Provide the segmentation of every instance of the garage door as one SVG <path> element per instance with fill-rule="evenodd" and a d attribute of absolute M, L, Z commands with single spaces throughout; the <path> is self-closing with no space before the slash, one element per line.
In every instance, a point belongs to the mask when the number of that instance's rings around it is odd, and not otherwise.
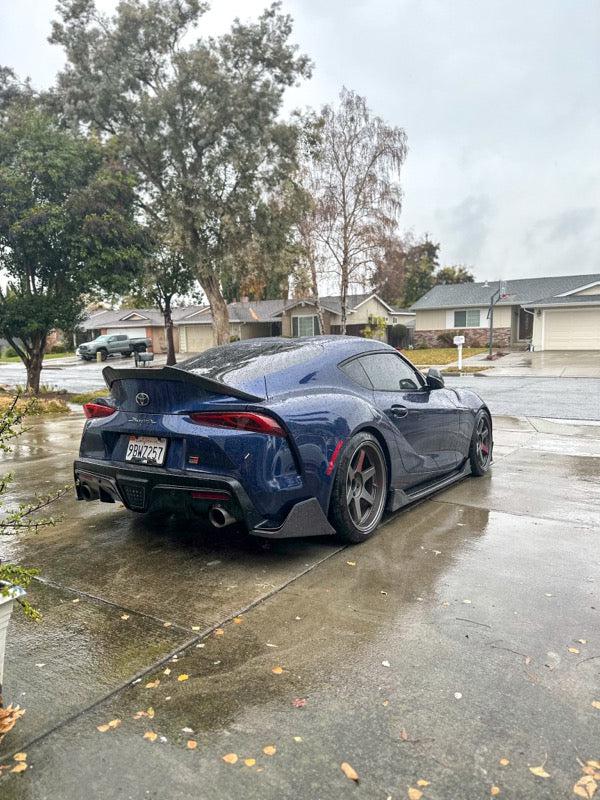
<path fill-rule="evenodd" d="M 126 335 L 133 338 L 145 337 L 146 333 L 145 327 L 129 328 L 107 328 L 107 334 Z"/>
<path fill-rule="evenodd" d="M 597 308 L 580 310 L 574 309 L 546 310 L 544 322 L 544 350 L 600 350 L 600 307 Z"/>
<path fill-rule="evenodd" d="M 181 346 L 182 351 L 189 353 L 201 352 L 213 346 L 213 333 L 211 324 L 186 325 L 182 327 Z"/>

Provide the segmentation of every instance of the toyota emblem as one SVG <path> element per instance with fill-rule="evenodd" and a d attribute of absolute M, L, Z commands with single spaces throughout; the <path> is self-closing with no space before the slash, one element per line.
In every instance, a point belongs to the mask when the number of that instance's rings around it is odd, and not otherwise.
<path fill-rule="evenodd" d="M 135 400 L 138 405 L 143 407 L 148 405 L 150 401 L 149 395 L 145 393 L 142 392 L 137 394 Z"/>

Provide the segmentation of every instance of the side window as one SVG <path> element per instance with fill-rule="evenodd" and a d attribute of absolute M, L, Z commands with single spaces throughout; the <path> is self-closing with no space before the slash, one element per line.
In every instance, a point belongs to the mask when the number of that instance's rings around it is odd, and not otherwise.
<path fill-rule="evenodd" d="M 354 359 L 341 365 L 340 368 L 350 379 L 359 385 L 372 390 L 373 388 L 370 380 L 361 364 L 361 359 L 355 357 Z"/>
<path fill-rule="evenodd" d="M 360 357 L 360 361 L 375 390 L 384 391 L 403 391 L 418 390 L 422 385 L 415 370 L 400 357 L 392 353 L 375 353 Z"/>

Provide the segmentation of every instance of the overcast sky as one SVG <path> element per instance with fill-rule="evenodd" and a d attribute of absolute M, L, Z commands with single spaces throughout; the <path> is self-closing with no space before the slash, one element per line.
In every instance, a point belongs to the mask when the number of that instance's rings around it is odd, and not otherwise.
<path fill-rule="evenodd" d="M 596 0 L 339 0 L 284 0 L 283 6 L 295 18 L 295 41 L 315 62 L 313 79 L 294 91 L 287 104 L 317 107 L 334 100 L 342 84 L 366 96 L 373 111 L 408 132 L 409 153 L 402 177 L 404 199 L 401 226 L 442 242 L 442 263 L 471 265 L 478 279 L 600 272 L 600 2 Z M 62 63 L 62 50 L 46 43 L 55 0 L 0 0 L 0 62 L 31 78 L 38 87 L 50 85 Z M 216 0 L 200 29 L 215 34 L 225 29 L 234 17 L 251 18 L 267 4 L 256 0 Z M 115 0 L 100 0 L 99 7 L 110 9 Z"/>

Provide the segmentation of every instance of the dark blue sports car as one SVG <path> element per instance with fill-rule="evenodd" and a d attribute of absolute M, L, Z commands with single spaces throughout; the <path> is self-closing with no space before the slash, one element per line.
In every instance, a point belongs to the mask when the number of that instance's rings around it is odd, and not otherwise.
<path fill-rule="evenodd" d="M 252 535 L 270 538 L 336 534 L 347 542 L 362 542 L 375 531 L 385 511 L 396 510 L 470 474 L 480 476 L 488 471 L 492 458 L 492 420 L 485 403 L 472 391 L 446 389 L 439 371 L 431 369 L 426 377 L 390 346 L 363 338 L 325 336 L 295 339 L 254 339 L 214 348 L 173 367 L 134 369 L 105 368 L 103 373 L 111 395 L 85 405 L 86 422 L 78 460 L 74 464 L 77 497 L 81 500 L 119 501 L 134 512 L 175 511 L 200 516 L 218 528 L 241 522 Z"/>

